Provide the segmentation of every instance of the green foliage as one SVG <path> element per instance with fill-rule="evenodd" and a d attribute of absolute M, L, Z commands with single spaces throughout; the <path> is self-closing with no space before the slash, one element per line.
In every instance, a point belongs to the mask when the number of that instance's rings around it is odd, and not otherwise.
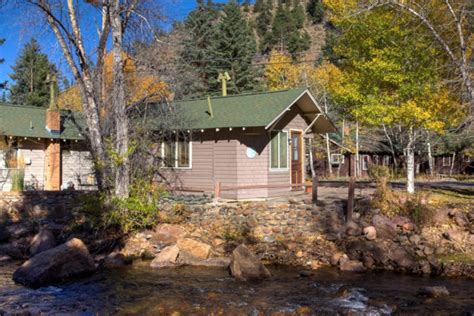
<path fill-rule="evenodd" d="M 254 67 L 252 67 L 252 61 L 256 51 L 256 44 L 254 36 L 236 1 L 231 1 L 223 7 L 223 14 L 217 26 L 217 30 L 211 44 L 209 57 L 212 61 L 212 71 L 213 75 L 209 77 L 211 91 L 220 92 L 220 84 L 217 79 L 219 72 L 227 71 L 231 78 L 228 84 L 228 94 L 234 94 L 254 89 L 256 83 L 257 73 Z"/>
<path fill-rule="evenodd" d="M 306 9 L 311 18 L 313 24 L 321 23 L 323 19 L 324 15 L 324 7 L 320 0 L 310 0 L 307 5 Z"/>
<path fill-rule="evenodd" d="M 5 88 L 7 83 L 6 81 L 4 82 L 0 82 L 0 90 Z M 0 46 L 4 45 L 5 39 L 0 38 Z M 4 63 L 5 59 L 0 57 L 0 65 Z"/>
<path fill-rule="evenodd" d="M 160 213 L 158 207 L 159 200 L 168 194 L 163 187 L 157 185 L 147 179 L 138 179 L 129 188 L 130 192 L 128 198 L 109 197 L 105 194 L 100 194 L 96 196 L 90 196 L 86 197 L 81 201 L 83 204 L 83 210 L 87 215 L 87 219 L 94 228 L 100 229 L 104 228 L 115 227 L 125 234 L 153 227 L 160 221 Z"/>
<path fill-rule="evenodd" d="M 217 76 L 212 66 L 212 60 L 210 59 L 212 42 L 215 36 L 218 13 L 214 5 L 210 2 L 205 5 L 203 1 L 199 1 L 197 8 L 190 12 L 182 26 L 185 37 L 182 42 L 183 48 L 181 52 L 181 57 L 184 62 L 180 65 L 185 72 L 190 72 L 195 73 L 199 80 L 195 80 L 183 93 L 186 95 L 203 94 L 209 92 L 209 83 L 210 79 Z"/>
<path fill-rule="evenodd" d="M 22 168 L 18 169 L 15 169 L 11 170 L 12 191 L 15 192 L 20 192 L 24 190 L 24 184 L 25 170 Z"/>
<path fill-rule="evenodd" d="M 374 181 L 377 183 L 385 182 L 390 178 L 391 174 L 390 169 L 386 166 L 378 165 L 372 164 L 374 165 L 369 166 L 368 173 L 369 177 Z"/>
<path fill-rule="evenodd" d="M 305 21 L 305 11 L 301 4 L 299 0 L 295 0 L 294 3 L 292 11 L 291 9 L 291 14 L 294 25 L 298 30 L 302 28 L 303 28 Z"/>
<path fill-rule="evenodd" d="M 30 42 L 26 44 L 16 61 L 15 65 L 12 67 L 13 72 L 9 77 L 16 82 L 11 86 L 11 102 L 23 105 L 44 107 L 48 106 L 50 94 L 50 85 L 47 81 L 47 76 L 56 69 L 49 61 L 46 54 L 43 54 L 40 49 L 38 42 L 33 38 Z"/>

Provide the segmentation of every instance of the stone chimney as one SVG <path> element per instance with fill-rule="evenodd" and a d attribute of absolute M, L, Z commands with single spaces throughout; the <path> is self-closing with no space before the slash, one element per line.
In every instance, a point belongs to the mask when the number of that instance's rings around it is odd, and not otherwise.
<path fill-rule="evenodd" d="M 51 133 L 55 134 L 59 134 L 61 130 L 61 116 L 59 111 L 58 110 L 54 110 L 48 109 L 46 112 L 46 129 Z"/>

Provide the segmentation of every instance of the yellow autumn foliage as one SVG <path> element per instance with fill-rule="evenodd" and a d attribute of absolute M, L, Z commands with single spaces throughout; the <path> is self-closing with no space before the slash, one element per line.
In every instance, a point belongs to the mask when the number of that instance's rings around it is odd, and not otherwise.
<path fill-rule="evenodd" d="M 141 100 L 148 98 L 149 101 L 160 101 L 172 94 L 167 84 L 155 76 L 141 74 L 132 58 L 127 53 L 122 53 L 124 62 L 123 66 L 124 70 L 125 84 L 127 103 L 132 104 Z M 58 107 L 62 109 L 68 109 L 78 111 L 82 111 L 82 103 L 80 91 L 78 84 L 73 86 L 59 94 L 58 99 Z M 104 59 L 104 99 L 110 97 L 112 88 L 113 74 L 113 53 L 108 53 Z"/>

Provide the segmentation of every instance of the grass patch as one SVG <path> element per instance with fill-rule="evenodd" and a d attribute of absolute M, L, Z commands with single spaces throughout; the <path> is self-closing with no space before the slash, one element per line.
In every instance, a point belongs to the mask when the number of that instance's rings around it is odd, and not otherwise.
<path fill-rule="evenodd" d="M 456 253 L 454 254 L 444 255 L 438 256 L 438 258 L 441 262 L 446 263 L 461 263 L 474 264 L 474 257 L 472 254 L 460 253 Z"/>

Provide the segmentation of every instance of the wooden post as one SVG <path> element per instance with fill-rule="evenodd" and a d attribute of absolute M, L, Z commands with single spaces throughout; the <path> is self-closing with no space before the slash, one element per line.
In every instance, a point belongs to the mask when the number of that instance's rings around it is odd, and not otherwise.
<path fill-rule="evenodd" d="M 315 207 L 316 207 L 318 196 L 318 179 L 316 174 L 315 173 L 312 179 L 312 206 Z"/>
<path fill-rule="evenodd" d="M 354 205 L 355 182 L 354 171 L 354 164 L 353 155 L 350 156 L 349 165 L 349 176 L 350 176 L 348 188 L 348 197 L 347 204 L 346 217 L 346 221 L 348 222 L 352 220 L 353 209 Z"/>
<path fill-rule="evenodd" d="M 221 185 L 220 181 L 216 181 L 215 183 L 214 194 L 214 200 L 217 201 L 220 199 L 221 191 Z"/>

